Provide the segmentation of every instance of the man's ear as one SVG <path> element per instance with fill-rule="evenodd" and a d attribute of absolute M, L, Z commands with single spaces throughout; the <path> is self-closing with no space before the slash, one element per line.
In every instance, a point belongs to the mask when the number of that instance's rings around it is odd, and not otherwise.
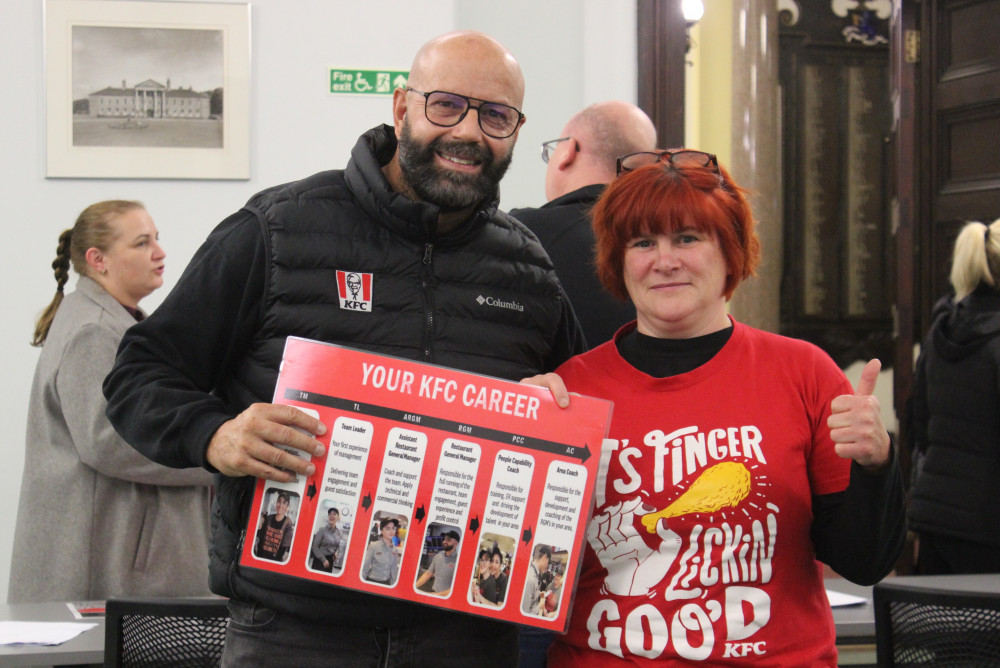
<path fill-rule="evenodd" d="M 557 159 L 557 168 L 560 170 L 568 169 L 576 161 L 579 154 L 579 145 L 574 137 L 564 143 L 570 144 L 570 150 L 564 150 L 560 152 L 562 154 Z"/>
<path fill-rule="evenodd" d="M 405 88 L 397 87 L 393 93 L 393 118 L 395 130 L 395 134 L 398 139 L 401 134 L 404 117 L 407 111 L 407 92 Z"/>

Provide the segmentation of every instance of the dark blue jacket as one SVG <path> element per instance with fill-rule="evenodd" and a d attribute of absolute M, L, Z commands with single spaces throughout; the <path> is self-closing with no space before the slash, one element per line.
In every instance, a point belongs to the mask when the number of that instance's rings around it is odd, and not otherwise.
<path fill-rule="evenodd" d="M 511 209 L 510 214 L 522 222 L 536 235 L 550 257 L 585 334 L 588 346 L 592 348 L 610 340 L 620 327 L 636 318 L 635 308 L 630 301 L 619 301 L 603 288 L 595 272 L 594 257 L 595 236 L 591 226 L 590 212 L 605 188 L 601 183 L 580 188 L 555 199 L 538 208 Z"/>
<path fill-rule="evenodd" d="M 915 472 L 911 494 L 909 518 L 911 529 L 1000 547 L 1000 436 L 1000 293 L 982 285 L 977 291 L 958 302 L 942 301 L 917 363 L 911 418 Z"/>

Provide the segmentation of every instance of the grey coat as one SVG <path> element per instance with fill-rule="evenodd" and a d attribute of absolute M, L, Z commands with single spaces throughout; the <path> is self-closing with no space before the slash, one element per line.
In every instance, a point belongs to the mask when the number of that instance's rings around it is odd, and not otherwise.
<path fill-rule="evenodd" d="M 118 595 L 208 595 L 209 503 L 211 475 L 203 469 L 174 470 L 151 462 L 121 439 L 107 420 L 101 385 L 113 363 L 119 342 L 134 318 L 95 281 L 81 276 L 76 291 L 66 297 L 59 308 L 38 361 L 30 395 L 24 472 L 21 486 L 9 588 L 9 602 L 92 600 Z"/>

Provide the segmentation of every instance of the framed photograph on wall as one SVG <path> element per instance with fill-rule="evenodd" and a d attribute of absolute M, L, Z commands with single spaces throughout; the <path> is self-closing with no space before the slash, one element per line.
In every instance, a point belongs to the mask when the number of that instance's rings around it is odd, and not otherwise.
<path fill-rule="evenodd" d="M 47 162 L 47 178 L 124 178 L 249 179 L 249 154 L 250 4 L 113 0 L 45 0 L 44 28 Z"/>

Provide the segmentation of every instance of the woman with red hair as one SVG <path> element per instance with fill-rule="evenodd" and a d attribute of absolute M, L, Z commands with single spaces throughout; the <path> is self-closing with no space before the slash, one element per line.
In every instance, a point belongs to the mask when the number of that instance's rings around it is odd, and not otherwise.
<path fill-rule="evenodd" d="M 526 380 L 550 387 L 561 404 L 569 400 L 566 390 L 612 400 L 615 404 L 597 480 L 595 507 L 568 633 L 557 638 L 549 650 L 549 666 L 708 665 L 836 666 L 835 627 L 824 588 L 822 560 L 850 581 L 876 583 L 892 569 L 905 537 L 903 493 L 898 465 L 873 392 L 879 361 L 868 362 L 856 393 L 840 369 L 816 346 L 742 325 L 727 314 L 727 303 L 740 282 L 754 274 L 761 248 L 746 195 L 712 154 L 683 149 L 632 154 L 618 159 L 619 178 L 607 188 L 593 210 L 598 276 L 612 295 L 634 302 L 638 320 L 623 327 L 611 341 L 566 362 L 555 373 Z"/>

